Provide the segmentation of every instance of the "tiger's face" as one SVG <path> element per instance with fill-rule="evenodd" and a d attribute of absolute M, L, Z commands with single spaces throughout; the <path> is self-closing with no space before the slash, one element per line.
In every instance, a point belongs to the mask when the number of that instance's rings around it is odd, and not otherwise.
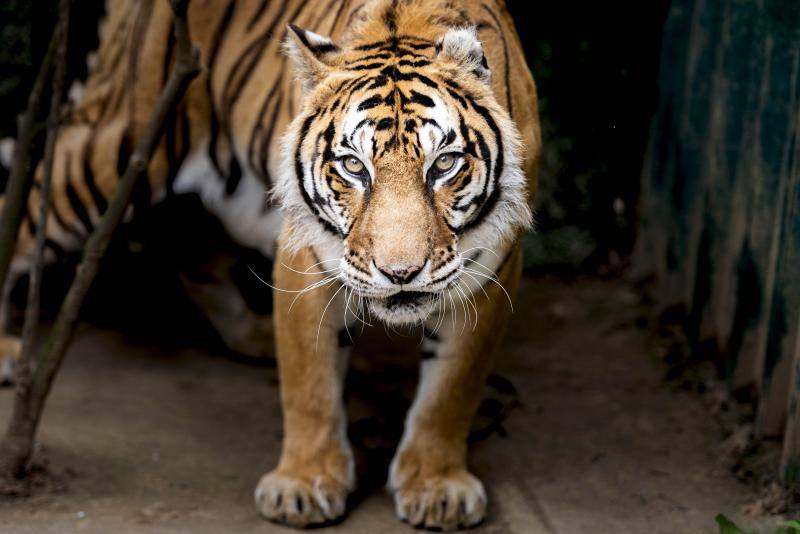
<path fill-rule="evenodd" d="M 368 302 L 372 314 L 391 324 L 419 323 L 435 310 L 443 294 L 455 288 L 464 273 L 464 262 L 472 251 L 497 248 L 531 223 L 520 159 L 521 148 L 518 133 L 506 111 L 497 103 L 490 85 L 490 72 L 474 29 L 452 29 L 436 39 L 396 37 L 341 48 L 324 37 L 291 26 L 289 49 L 305 86 L 304 106 L 284 139 L 284 174 L 277 180 L 276 193 L 295 230 L 288 247 L 313 246 L 338 257 L 340 280 Z"/>

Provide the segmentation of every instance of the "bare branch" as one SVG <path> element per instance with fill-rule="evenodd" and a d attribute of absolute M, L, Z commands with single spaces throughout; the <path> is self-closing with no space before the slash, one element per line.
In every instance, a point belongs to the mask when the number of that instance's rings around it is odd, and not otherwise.
<path fill-rule="evenodd" d="M 198 52 L 191 44 L 187 20 L 188 0 L 172 0 L 176 43 L 176 60 L 169 78 L 158 100 L 126 169 L 105 212 L 87 242 L 73 281 L 45 343 L 38 353 L 37 366 L 31 378 L 26 396 L 16 395 L 14 413 L 5 439 L 0 446 L 0 476 L 23 476 L 32 453 L 34 437 L 47 396 L 75 330 L 84 298 L 97 272 L 99 263 L 106 251 L 115 230 L 122 219 L 137 181 L 150 160 L 159 141 L 165 120 L 181 99 L 191 81 L 199 72 Z"/>
<path fill-rule="evenodd" d="M 69 18 L 70 0 L 59 0 L 59 21 L 57 30 L 58 38 L 57 58 L 53 77 L 50 109 L 47 124 L 47 130 L 43 166 L 43 174 L 39 192 L 40 198 L 39 215 L 33 257 L 29 271 L 29 282 L 27 302 L 22 333 L 22 353 L 16 367 L 15 382 L 20 393 L 27 389 L 30 378 L 31 359 L 39 318 L 41 279 L 43 267 L 43 258 L 47 227 L 47 221 L 50 204 L 56 140 L 61 120 L 61 101 L 66 73 L 66 59 L 69 30 Z"/>
<path fill-rule="evenodd" d="M 14 158 L 4 196 L 3 210 L 0 214 L 0 287 L 4 286 L 11 260 L 14 254 L 18 231 L 23 212 L 22 208 L 27 198 L 27 191 L 26 182 L 29 176 L 30 156 L 35 129 L 35 124 L 43 99 L 47 80 L 52 69 L 58 40 L 57 30 L 53 35 L 29 97 L 26 111 L 18 120 L 18 130 Z"/>

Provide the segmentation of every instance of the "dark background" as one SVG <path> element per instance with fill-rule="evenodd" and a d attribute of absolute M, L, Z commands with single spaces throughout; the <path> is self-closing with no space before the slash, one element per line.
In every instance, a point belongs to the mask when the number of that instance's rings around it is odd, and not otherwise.
<path fill-rule="evenodd" d="M 516 21 L 530 67 L 538 84 L 544 148 L 541 166 L 536 231 L 525 239 L 527 274 L 569 276 L 585 273 L 617 272 L 626 265 L 634 243 L 642 163 L 657 97 L 657 75 L 663 26 L 669 4 L 667 0 L 644 2 L 574 0 L 557 2 L 508 1 L 509 8 Z M 155 207 L 147 217 L 128 227 L 107 261 L 88 306 L 89 313 L 104 308 L 92 305 L 100 296 L 123 300 L 136 310 L 154 296 L 179 295 L 175 242 L 185 243 L 184 252 L 190 247 L 202 211 L 190 202 L 179 208 Z M 0 117 L 0 137 L 15 136 L 15 115 L 23 109 L 56 18 L 56 1 L 8 0 L 0 5 L 0 100 L 4 112 Z M 69 54 L 69 77 L 83 79 L 86 75 L 85 55 L 97 46 L 97 24 L 103 12 L 102 0 L 82 0 L 72 12 Z M 121 241 L 147 244 L 134 253 Z M 217 231 L 214 221 L 202 221 L 210 231 Z M 165 325 L 167 319 L 155 317 L 152 322 Z M 51 276 L 51 284 L 61 284 Z"/>

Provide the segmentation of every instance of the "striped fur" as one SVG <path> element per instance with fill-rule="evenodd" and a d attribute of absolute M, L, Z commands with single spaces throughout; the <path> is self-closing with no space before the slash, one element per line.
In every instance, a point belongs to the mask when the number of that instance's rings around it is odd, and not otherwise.
<path fill-rule="evenodd" d="M 355 481 L 341 398 L 346 347 L 340 347 L 340 333 L 368 314 L 391 325 L 422 324 L 428 333 L 423 379 L 388 480 L 400 517 L 416 526 L 450 529 L 482 521 L 487 498 L 481 482 L 465 469 L 465 435 L 509 312 L 499 283 L 513 293 L 520 274 L 519 236 L 530 224 L 540 142 L 535 88 L 504 0 L 192 0 L 189 13 L 190 28 L 204 67 L 172 117 L 136 194 L 130 216 L 171 195 L 197 193 L 235 241 L 275 260 L 275 335 L 284 413 L 284 447 L 278 467 L 260 481 L 255 496 L 260 513 L 269 519 L 304 526 L 340 518 Z M 167 0 L 121 0 L 110 2 L 99 51 L 81 99 L 72 107 L 56 147 L 53 209 L 46 223 L 49 257 L 79 249 L 103 212 L 175 59 L 171 12 Z M 21 273 L 30 257 L 34 231 L 44 223 L 35 217 L 41 168 L 33 188 L 12 269 Z M 316 292 L 300 292 L 313 284 Z"/>

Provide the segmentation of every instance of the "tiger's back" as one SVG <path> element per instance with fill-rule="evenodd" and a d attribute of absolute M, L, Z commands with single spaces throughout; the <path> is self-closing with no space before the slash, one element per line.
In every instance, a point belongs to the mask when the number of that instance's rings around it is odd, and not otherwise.
<path fill-rule="evenodd" d="M 281 135 L 296 113 L 303 96 L 281 47 L 288 22 L 336 38 L 356 19 L 364 2 L 334 0 L 323 3 L 286 0 L 282 2 L 217 0 L 191 2 L 189 16 L 191 35 L 201 53 L 202 73 L 189 88 L 175 115 L 171 118 L 133 201 L 134 211 L 176 193 L 197 192 L 237 242 L 272 255 L 280 221 L 265 195 L 278 171 Z M 50 254 L 79 249 L 104 210 L 167 77 L 174 58 L 171 9 L 165 0 L 131 0 L 109 3 L 109 11 L 101 29 L 101 44 L 80 101 L 72 108 L 58 138 L 54 168 L 52 213 L 47 225 Z M 501 2 L 490 7 L 485 2 L 465 1 L 453 26 L 476 25 L 494 72 L 493 87 L 499 102 L 508 108 L 526 141 L 530 198 L 534 194 L 539 141 L 535 88 L 510 18 Z M 37 225 L 38 187 L 34 187 L 20 231 L 16 267 L 23 270 Z M 41 165 L 36 171 L 36 183 L 41 179 Z"/>

